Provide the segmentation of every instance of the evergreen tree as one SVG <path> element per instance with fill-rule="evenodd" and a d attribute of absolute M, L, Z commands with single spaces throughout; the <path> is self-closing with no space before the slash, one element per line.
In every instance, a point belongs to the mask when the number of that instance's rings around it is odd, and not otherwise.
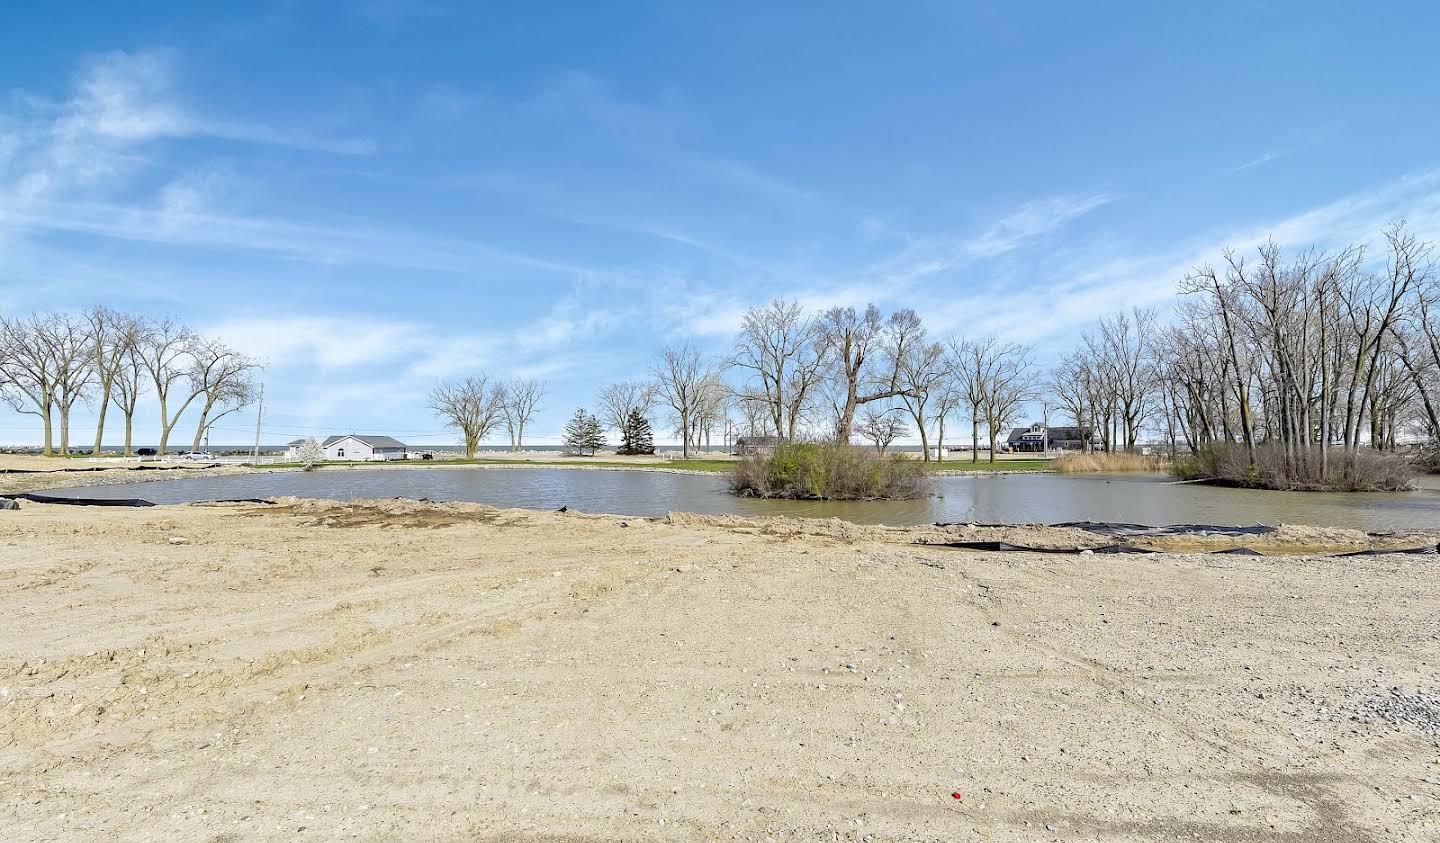
<path fill-rule="evenodd" d="M 654 454 L 653 435 L 650 423 L 637 408 L 630 413 L 621 429 L 622 444 L 618 453 L 629 455 Z"/>
<path fill-rule="evenodd" d="M 589 416 L 583 408 L 578 408 L 575 413 L 565 427 L 562 443 L 567 450 L 573 450 L 583 455 L 586 447 L 587 439 Z"/>
<path fill-rule="evenodd" d="M 605 437 L 603 426 L 596 416 L 587 414 L 583 435 L 583 446 L 589 449 L 592 456 L 601 448 L 606 447 L 607 443 Z"/>

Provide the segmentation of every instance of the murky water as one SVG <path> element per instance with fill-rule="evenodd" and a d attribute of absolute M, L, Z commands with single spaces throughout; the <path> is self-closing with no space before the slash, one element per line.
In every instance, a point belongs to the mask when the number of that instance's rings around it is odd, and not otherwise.
<path fill-rule="evenodd" d="M 1160 475 L 1056 475 L 946 476 L 937 479 L 935 497 L 907 502 L 806 502 L 753 500 L 729 495 L 723 477 L 623 470 L 570 470 L 537 467 L 514 469 L 419 468 L 276 473 L 162 481 L 139 484 L 62 490 L 53 493 L 77 497 L 142 498 L 160 504 L 287 495 L 339 499 L 400 497 L 482 502 L 490 505 L 550 509 L 566 506 L 581 511 L 656 516 L 672 511 L 724 514 L 838 517 L 862 523 L 911 524 L 950 521 L 987 523 L 1052 522 L 1082 520 L 1118 521 L 1160 525 L 1179 523 L 1250 524 L 1296 523 L 1375 530 L 1440 526 L 1440 481 L 1425 477 L 1422 490 L 1404 493 L 1317 494 L 1241 490 L 1175 483 Z"/>

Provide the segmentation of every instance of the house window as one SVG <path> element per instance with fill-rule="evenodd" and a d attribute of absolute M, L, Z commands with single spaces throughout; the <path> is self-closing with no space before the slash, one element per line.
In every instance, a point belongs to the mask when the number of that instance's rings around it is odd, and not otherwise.
<path fill-rule="evenodd" d="M 345 458 L 345 452 L 343 448 L 337 449 L 337 458 Z"/>

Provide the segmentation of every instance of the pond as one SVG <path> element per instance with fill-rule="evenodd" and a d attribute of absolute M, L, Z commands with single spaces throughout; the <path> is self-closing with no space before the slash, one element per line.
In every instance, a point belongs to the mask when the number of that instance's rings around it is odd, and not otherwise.
<path fill-rule="evenodd" d="M 1178 484 L 1163 475 L 1072 475 L 1026 474 L 938 477 L 933 498 L 898 502 L 809 502 L 756 500 L 729 495 L 724 477 L 647 471 L 544 468 L 491 469 L 426 467 L 265 473 L 58 490 L 49 493 L 73 497 L 142 498 L 159 504 L 283 496 L 338 499 L 406 497 L 479 502 L 496 506 L 554 509 L 564 506 L 587 512 L 648 516 L 674 511 L 720 514 L 838 517 L 856 522 L 902 525 L 950 521 L 985 523 L 1053 522 L 1088 520 L 1164 525 L 1177 523 L 1250 524 L 1299 523 L 1376 531 L 1440 526 L 1440 482 L 1423 477 L 1421 490 L 1402 493 L 1290 493 Z"/>

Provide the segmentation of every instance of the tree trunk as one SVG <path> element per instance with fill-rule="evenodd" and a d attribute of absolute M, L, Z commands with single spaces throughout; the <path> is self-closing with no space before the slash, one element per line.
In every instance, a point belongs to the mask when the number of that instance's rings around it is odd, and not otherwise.
<path fill-rule="evenodd" d="M 159 399 L 160 418 L 162 426 L 162 433 L 160 438 L 157 452 L 158 456 L 163 457 L 167 454 L 166 450 L 170 431 L 170 426 L 168 425 L 167 400 L 165 396 L 161 395 Z"/>
<path fill-rule="evenodd" d="M 111 391 L 110 384 L 107 383 L 103 385 L 99 403 L 95 438 L 92 456 L 100 456 L 103 443 L 103 437 Z"/>
<path fill-rule="evenodd" d="M 978 433 L 979 423 L 973 412 L 972 414 L 972 464 L 978 464 Z"/>
<path fill-rule="evenodd" d="M 209 414 L 213 408 L 214 402 L 208 400 L 206 404 L 202 409 L 193 442 L 192 448 L 192 452 L 196 452 L 200 451 L 203 438 L 209 418 Z"/>
<path fill-rule="evenodd" d="M 125 412 L 125 422 L 124 447 L 123 456 L 127 457 L 132 456 L 133 411 Z"/>
<path fill-rule="evenodd" d="M 850 432 L 857 407 L 855 391 L 852 386 L 847 395 L 846 401 L 837 425 L 836 438 L 838 444 L 845 445 L 850 444 Z"/>

